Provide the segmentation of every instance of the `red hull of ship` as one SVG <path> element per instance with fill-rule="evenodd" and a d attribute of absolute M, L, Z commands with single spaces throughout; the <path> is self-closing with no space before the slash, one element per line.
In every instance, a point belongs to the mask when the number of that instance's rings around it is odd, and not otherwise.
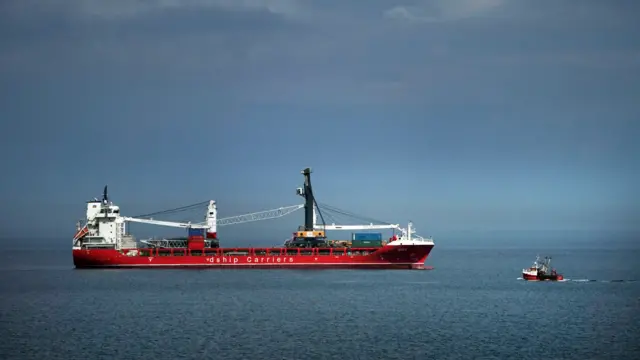
<path fill-rule="evenodd" d="M 540 277 L 532 275 L 527 274 L 523 274 L 523 279 L 529 281 L 560 281 L 564 280 L 563 275 L 557 274 L 558 275 Z"/>
<path fill-rule="evenodd" d="M 424 264 L 434 245 L 430 244 L 421 245 L 385 246 L 368 255 L 349 255 L 346 251 L 333 249 L 330 254 L 319 253 L 316 248 L 311 254 L 285 254 L 286 249 L 281 249 L 280 254 L 272 248 L 270 254 L 264 255 L 264 249 L 207 249 L 194 255 L 189 249 L 136 249 L 119 251 L 110 249 L 73 249 L 73 260 L 76 268 L 231 268 L 291 268 L 370 269 L 432 269 Z M 240 251 L 246 251 L 248 255 L 224 255 L 226 251 Z M 136 251 L 145 253 L 133 255 Z M 255 250 L 263 250 L 262 254 Z M 352 252 L 360 249 L 351 249 Z"/>
<path fill-rule="evenodd" d="M 522 275 L 524 280 L 532 281 L 536 281 L 538 280 L 537 276 L 526 274 L 524 274 Z"/>

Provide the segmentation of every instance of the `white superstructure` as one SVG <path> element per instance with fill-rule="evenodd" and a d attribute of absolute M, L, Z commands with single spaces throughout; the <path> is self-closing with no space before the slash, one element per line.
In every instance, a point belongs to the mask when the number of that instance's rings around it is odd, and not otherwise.
<path fill-rule="evenodd" d="M 95 199 L 87 202 L 86 219 L 84 224 L 78 222 L 77 231 L 73 239 L 73 248 L 79 248 L 82 246 L 94 248 L 135 248 L 136 246 L 134 237 L 126 235 L 126 227 L 124 218 L 120 214 L 120 208 L 109 201 L 107 195 L 105 186 L 104 196 L 102 201 Z"/>

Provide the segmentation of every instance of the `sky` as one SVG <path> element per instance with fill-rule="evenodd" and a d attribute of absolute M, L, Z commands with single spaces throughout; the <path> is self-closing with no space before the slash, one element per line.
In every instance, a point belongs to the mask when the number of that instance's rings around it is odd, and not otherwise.
<path fill-rule="evenodd" d="M 142 214 L 215 199 L 222 217 L 302 203 L 294 189 L 302 184 L 301 169 L 311 167 L 317 200 L 371 218 L 402 224 L 412 220 L 421 234 L 443 237 L 454 231 L 525 230 L 640 230 L 639 136 L 640 132 L 640 24 L 636 20 L 640 5 L 637 1 L 416 0 L 412 1 L 206 0 L 57 0 L 21 0 L 0 2 L 0 141 L 2 181 L 0 237 L 28 236 L 32 233 L 71 237 L 89 199 L 101 196 L 103 185 L 126 215 Z M 219 230 L 237 237 L 268 236 L 283 240 L 304 220 L 301 211 L 286 218 Z M 141 230 L 162 236 L 162 229 Z"/>

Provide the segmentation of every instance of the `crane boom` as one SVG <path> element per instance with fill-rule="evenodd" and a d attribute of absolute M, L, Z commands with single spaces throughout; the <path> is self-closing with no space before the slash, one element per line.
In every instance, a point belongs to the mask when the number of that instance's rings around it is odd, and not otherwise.
<path fill-rule="evenodd" d="M 393 229 L 399 229 L 399 224 L 379 225 L 370 224 L 366 225 L 340 225 L 330 224 L 324 225 L 314 224 L 314 228 L 318 230 L 370 230 Z"/>
<path fill-rule="evenodd" d="M 155 225 L 172 227 L 185 228 L 207 228 L 207 226 L 202 224 L 193 224 L 189 222 L 185 223 L 167 221 L 148 219 L 144 219 L 129 217 L 123 217 L 124 221 L 140 223 Z"/>
<path fill-rule="evenodd" d="M 218 219 L 216 221 L 216 226 L 222 226 L 271 219 L 281 217 L 289 214 L 303 208 L 305 205 L 295 205 L 291 206 L 285 207 L 247 214 Z M 205 222 L 203 223 L 193 223 L 189 222 L 185 223 L 159 220 L 135 218 L 131 217 L 123 217 L 124 221 L 171 227 L 186 228 L 194 228 L 207 229 L 212 227 Z"/>
<path fill-rule="evenodd" d="M 399 224 L 387 224 L 375 225 L 372 223 L 365 225 L 336 225 L 335 223 L 322 225 L 316 223 L 316 211 L 314 207 L 312 216 L 313 218 L 313 228 L 316 230 L 374 230 L 391 229 L 395 229 L 400 230 Z"/>
<path fill-rule="evenodd" d="M 264 220 L 276 218 L 284 216 L 303 208 L 305 206 L 302 204 L 300 205 L 296 205 L 258 212 L 224 218 L 217 220 L 217 225 L 220 226 L 230 225 L 249 222 Z"/>

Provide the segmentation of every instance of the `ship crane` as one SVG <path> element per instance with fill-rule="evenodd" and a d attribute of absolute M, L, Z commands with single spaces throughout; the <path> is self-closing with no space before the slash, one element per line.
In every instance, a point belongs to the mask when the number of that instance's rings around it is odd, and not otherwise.
<path fill-rule="evenodd" d="M 399 224 L 381 225 L 376 225 L 372 223 L 365 225 L 337 225 L 333 224 L 328 224 L 324 225 L 320 224 L 315 224 L 313 229 L 334 230 L 377 230 L 390 229 L 394 229 L 399 230 Z"/>
<path fill-rule="evenodd" d="M 185 223 L 177 222 L 166 221 L 150 219 L 145 219 L 129 217 L 123 217 L 123 221 L 132 222 L 170 227 L 187 228 L 198 228 L 205 229 L 209 226 L 198 224 L 193 224 L 190 222 Z"/>
<path fill-rule="evenodd" d="M 304 205 L 295 205 L 246 214 L 217 219 L 217 207 L 215 201 L 210 199 L 204 222 L 199 223 L 185 222 L 178 222 L 159 220 L 155 220 L 151 218 L 133 217 L 122 217 L 124 221 L 164 226 L 192 229 L 202 229 L 206 234 L 207 241 L 209 247 L 218 247 L 211 243 L 213 239 L 217 239 L 217 227 L 278 218 L 285 216 L 298 210 L 304 207 Z M 139 241 L 152 247 L 164 248 L 179 247 L 186 246 L 183 239 L 162 239 L 160 240 L 152 239 Z M 152 214 L 142 215 L 145 216 L 178 212 L 197 207 L 202 204 L 201 203 L 175 209 L 158 212 Z"/>
<path fill-rule="evenodd" d="M 301 204 L 257 212 L 218 219 L 216 221 L 216 226 L 222 226 L 238 224 L 256 221 L 268 220 L 285 216 L 303 208 L 305 206 Z M 132 217 L 123 217 L 124 221 L 171 227 L 202 229 L 206 229 L 210 227 L 206 222 L 195 223 L 187 222 L 176 222 L 160 220 L 155 220 L 152 218 L 147 219 Z"/>
<path fill-rule="evenodd" d="M 325 204 L 319 205 L 313 192 L 310 176 L 312 171 L 309 167 L 301 171 L 304 176 L 305 181 L 302 187 L 296 189 L 297 194 L 305 199 L 305 224 L 299 228 L 298 232 L 294 233 L 294 238 L 286 243 L 291 246 L 309 246 L 314 247 L 319 243 L 326 242 L 326 230 L 375 230 L 390 229 L 394 230 L 394 236 L 389 240 L 398 242 L 395 244 L 411 244 L 417 242 L 424 242 L 431 243 L 434 241 L 430 238 L 424 238 L 416 234 L 411 221 L 406 229 L 400 227 L 399 224 L 393 224 L 387 223 L 373 219 L 369 219 L 358 216 Z M 327 224 L 324 218 L 322 211 L 347 216 L 365 221 L 369 223 L 365 225 L 336 225 L 336 223 Z M 317 213 L 323 223 L 317 224 Z M 395 230 L 400 231 L 400 237 L 395 236 Z M 373 222 L 384 223 L 377 225 Z"/>
<path fill-rule="evenodd" d="M 382 230 L 389 229 L 394 231 L 394 236 L 391 240 L 395 239 L 401 242 L 405 242 L 409 243 L 416 242 L 434 242 L 431 237 L 425 238 L 417 234 L 411 220 L 405 229 L 398 224 L 393 224 L 378 220 L 359 216 L 344 210 L 325 204 L 317 204 L 313 211 L 313 217 L 314 229 L 345 231 L 364 230 Z M 362 223 L 357 225 L 336 225 L 336 221 L 328 225 L 322 216 L 322 224 L 316 223 L 316 208 L 320 211 L 322 209 L 327 217 L 331 217 L 340 215 L 355 219 Z M 396 230 L 400 233 L 398 238 L 395 234 Z M 367 221 L 369 224 L 361 224 Z"/>

